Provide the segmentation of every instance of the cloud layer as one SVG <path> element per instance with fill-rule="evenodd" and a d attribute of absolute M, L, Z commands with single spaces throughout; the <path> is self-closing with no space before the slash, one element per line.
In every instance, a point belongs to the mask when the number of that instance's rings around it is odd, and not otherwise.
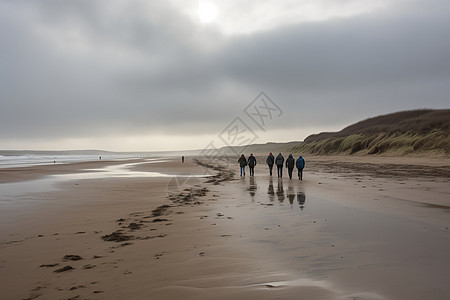
<path fill-rule="evenodd" d="M 300 133 L 289 140 L 301 140 L 306 132 L 301 128 L 336 128 L 375 115 L 401 110 L 420 108 L 448 108 L 450 91 L 450 4 L 445 0 L 419 1 L 400 0 L 357 7 L 354 1 L 322 1 L 314 8 L 316 16 L 322 9 L 324 18 L 307 18 L 300 8 L 289 8 L 272 1 L 247 1 L 245 7 L 231 6 L 222 9 L 218 1 L 219 23 L 203 25 L 192 14 L 197 1 L 0 1 L 0 148 L 24 146 L 27 139 L 37 144 L 40 139 L 47 145 L 57 144 L 63 139 L 95 139 L 101 137 L 119 138 L 125 136 L 166 136 L 168 140 L 178 136 L 213 135 L 221 131 L 263 89 L 285 112 L 282 118 L 272 123 L 273 136 L 266 136 L 274 141 L 286 138 L 278 133 L 284 130 Z M 246 31 L 242 26 L 226 26 L 234 17 L 237 24 L 245 24 L 255 20 L 255 25 Z M 271 20 L 258 25 L 257 20 L 265 17 Z M 186 144 L 179 147 L 203 147 Z"/>

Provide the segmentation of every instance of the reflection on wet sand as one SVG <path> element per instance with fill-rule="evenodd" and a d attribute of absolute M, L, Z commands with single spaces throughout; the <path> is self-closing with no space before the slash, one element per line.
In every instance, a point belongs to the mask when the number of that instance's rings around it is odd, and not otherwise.
<path fill-rule="evenodd" d="M 306 196 L 302 186 L 290 180 L 285 188 L 283 179 L 278 179 L 276 189 L 272 178 L 268 179 L 268 182 L 261 178 L 253 177 L 249 177 L 248 186 L 246 180 L 242 180 L 245 184 L 245 190 L 249 192 L 252 202 L 258 201 L 256 202 L 260 203 L 262 199 L 267 199 L 271 202 L 275 202 L 275 197 L 282 206 L 287 197 L 287 199 L 292 209 L 294 207 L 294 203 L 297 201 L 300 209 L 304 210 L 306 200 Z M 267 189 L 267 198 L 262 195 L 263 191 L 258 192 L 258 186 L 257 181 L 259 180 L 259 185 L 264 184 L 262 185 L 268 184 Z M 264 198 L 259 198 L 262 196 Z"/>
<path fill-rule="evenodd" d="M 282 179 L 278 179 L 277 190 L 277 195 L 278 201 L 282 203 L 283 202 L 285 198 L 283 186 L 283 182 Z"/>
<path fill-rule="evenodd" d="M 274 200 L 275 193 L 274 189 L 273 182 L 272 178 L 270 178 L 267 194 L 269 195 L 269 199 L 272 203 Z"/>
<path fill-rule="evenodd" d="M 250 184 L 248 189 L 250 194 L 252 198 L 253 201 L 253 197 L 254 199 L 256 193 L 257 187 L 254 177 L 250 177 Z"/>
<path fill-rule="evenodd" d="M 256 180 L 260 189 L 252 191 L 252 202 L 248 194 L 248 181 L 238 192 L 245 196 L 237 199 L 246 203 L 229 209 L 234 213 L 244 215 L 231 225 L 246 229 L 246 237 L 233 240 L 238 245 L 246 244 L 251 253 L 261 251 L 262 255 L 255 264 L 259 266 L 259 260 L 265 265 L 275 257 L 280 257 L 281 264 L 270 270 L 282 275 L 280 279 L 267 276 L 270 272 L 260 272 L 266 275 L 256 282 L 257 286 L 279 290 L 295 287 L 319 287 L 330 291 L 330 296 L 326 295 L 320 299 L 449 299 L 450 291 L 448 287 L 448 266 L 444 263 L 449 261 L 450 243 L 448 232 L 449 226 L 444 214 L 450 207 L 443 200 L 441 205 L 420 204 L 428 207 L 419 209 L 416 203 L 412 204 L 407 201 L 392 201 L 399 188 L 403 193 L 404 188 L 396 183 L 391 188 L 384 201 L 375 189 L 368 197 L 351 186 L 338 192 L 329 187 L 322 188 L 314 187 L 308 182 L 271 179 L 267 176 L 257 176 Z M 354 192 L 363 199 L 346 199 L 348 192 Z M 389 179 L 371 179 L 377 189 L 376 183 L 385 184 Z M 390 210 L 404 208 L 405 212 L 397 213 Z M 342 187 L 349 182 L 339 182 L 338 187 Z M 372 198 L 383 202 L 369 203 Z M 306 210 L 306 193 L 308 193 L 308 206 Z M 278 180 L 276 189 L 273 180 Z M 432 217 L 439 217 L 437 223 Z M 251 229 L 244 227 L 251 223 Z M 305 299 L 319 299 L 306 296 Z"/>
<path fill-rule="evenodd" d="M 292 182 L 289 182 L 289 185 L 287 191 L 287 196 L 289 200 L 289 202 L 292 208 L 294 201 L 295 197 L 295 193 L 294 188 L 292 185 Z"/>
<path fill-rule="evenodd" d="M 306 196 L 304 192 L 303 193 L 303 189 L 302 191 L 298 191 L 297 194 L 297 199 L 300 209 L 302 210 L 304 209 L 304 205 L 306 201 Z"/>
<path fill-rule="evenodd" d="M 306 199 L 306 195 L 302 187 L 296 185 L 290 181 L 288 187 L 285 192 L 283 186 L 283 180 L 279 178 L 277 185 L 277 189 L 276 193 L 278 201 L 282 204 L 287 196 L 292 209 L 293 208 L 294 202 L 297 196 L 297 201 L 300 209 L 303 210 L 305 206 Z M 268 192 L 269 199 L 272 203 L 275 193 L 272 179 L 269 181 Z"/>

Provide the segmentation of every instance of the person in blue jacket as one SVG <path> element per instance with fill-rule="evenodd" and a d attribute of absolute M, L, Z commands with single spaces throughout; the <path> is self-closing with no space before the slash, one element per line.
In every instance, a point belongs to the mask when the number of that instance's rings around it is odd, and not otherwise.
<path fill-rule="evenodd" d="M 305 161 L 301 155 L 300 155 L 298 159 L 296 161 L 296 166 L 298 170 L 298 174 L 299 180 L 302 180 L 303 176 L 303 170 L 305 166 Z"/>

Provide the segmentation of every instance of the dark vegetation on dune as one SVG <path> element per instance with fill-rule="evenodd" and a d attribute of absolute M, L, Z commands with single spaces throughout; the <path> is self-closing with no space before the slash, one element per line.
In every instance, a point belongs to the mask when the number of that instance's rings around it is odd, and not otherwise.
<path fill-rule="evenodd" d="M 326 132 L 312 135 L 307 137 L 304 142 L 291 148 L 291 152 L 296 153 L 325 154 L 381 154 L 385 153 L 400 154 L 425 153 L 445 154 L 446 155 L 450 154 L 450 109 L 440 110 L 432 110 L 425 109 L 421 110 L 405 111 L 376 117 L 365 120 L 349 126 L 338 132 Z"/>

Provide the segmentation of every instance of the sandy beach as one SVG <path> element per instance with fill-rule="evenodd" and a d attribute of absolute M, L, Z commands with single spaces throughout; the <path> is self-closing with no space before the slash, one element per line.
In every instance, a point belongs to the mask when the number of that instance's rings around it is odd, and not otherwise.
<path fill-rule="evenodd" d="M 142 159 L 40 166 L 0 170 L 0 299 L 448 299 L 450 295 L 448 280 L 450 273 L 450 163 L 449 159 L 374 157 L 308 157 L 303 180 L 289 180 L 286 170 L 282 179 L 269 176 L 263 157 L 256 156 L 259 163 L 255 169 L 255 177 L 239 177 L 236 158 L 213 168 L 203 159 L 198 163 L 189 157 L 183 165 L 179 158 L 146 160 Z"/>

